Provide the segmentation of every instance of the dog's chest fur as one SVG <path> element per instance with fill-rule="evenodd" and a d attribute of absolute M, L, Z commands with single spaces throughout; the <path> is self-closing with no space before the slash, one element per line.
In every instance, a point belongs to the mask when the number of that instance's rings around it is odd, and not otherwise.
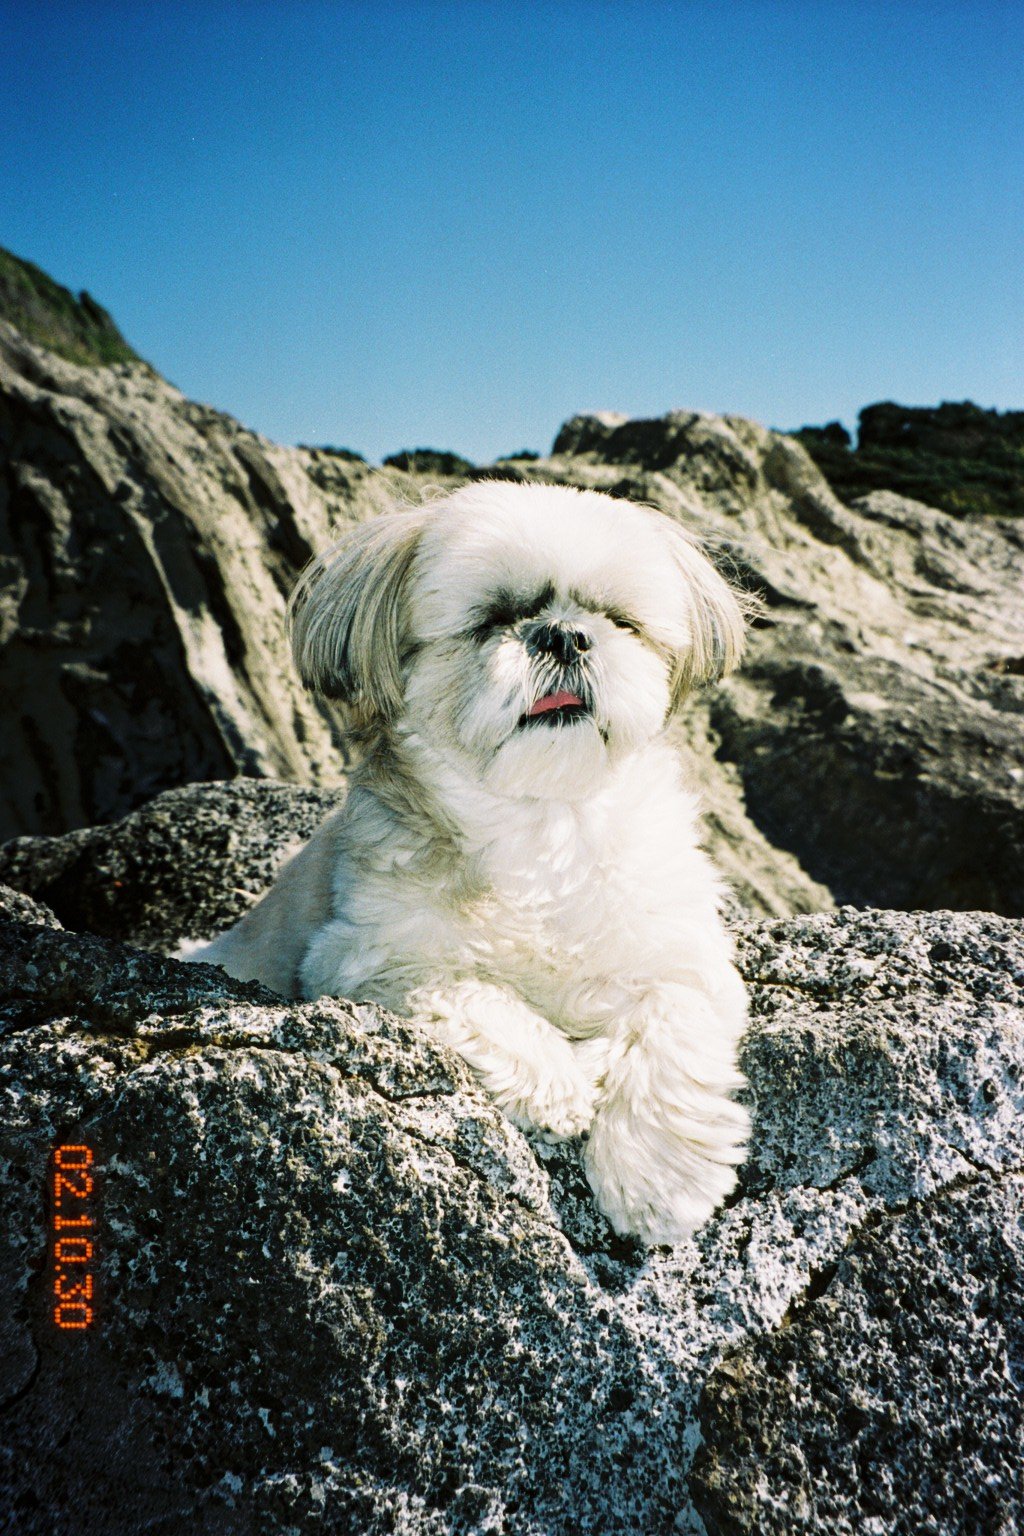
<path fill-rule="evenodd" d="M 371 855 L 372 816 L 366 818 L 351 850 L 360 868 L 344 880 L 343 906 L 352 928 L 336 928 L 339 944 L 349 945 L 350 984 L 397 1007 L 412 969 L 454 976 L 476 974 L 510 986 L 568 1033 L 582 1034 L 597 1026 L 608 996 L 670 975 L 687 949 L 694 924 L 707 931 L 709 902 L 708 863 L 696 844 L 695 802 L 678 783 L 678 766 L 671 751 L 659 742 L 592 798 L 574 804 L 533 800 L 505 804 L 498 819 L 484 801 L 461 800 L 456 855 L 426 859 L 421 840 L 417 857 L 381 862 Z M 377 943 L 365 943 L 375 929 Z"/>

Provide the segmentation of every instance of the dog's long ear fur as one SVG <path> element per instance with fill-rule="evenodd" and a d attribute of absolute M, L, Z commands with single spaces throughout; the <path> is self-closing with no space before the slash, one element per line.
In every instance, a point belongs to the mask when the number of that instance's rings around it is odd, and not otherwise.
<path fill-rule="evenodd" d="M 746 617 L 753 610 L 745 595 L 735 591 L 719 573 L 693 537 L 674 520 L 661 515 L 660 521 L 674 561 L 686 581 L 688 595 L 689 645 L 675 657 L 672 682 L 674 708 L 678 706 L 693 688 L 722 677 L 737 665 L 743 650 Z"/>
<path fill-rule="evenodd" d="M 404 590 L 419 538 L 429 514 L 427 507 L 390 511 L 357 526 L 306 567 L 290 599 L 288 612 L 293 654 L 302 679 L 311 689 L 349 704 L 363 723 L 377 716 L 393 720 L 402 703 L 401 651 L 404 635 Z"/>

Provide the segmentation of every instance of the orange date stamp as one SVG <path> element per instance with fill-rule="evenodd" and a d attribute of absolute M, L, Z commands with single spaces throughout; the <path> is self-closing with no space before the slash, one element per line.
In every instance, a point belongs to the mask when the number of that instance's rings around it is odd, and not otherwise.
<path fill-rule="evenodd" d="M 93 1327 L 95 1315 L 95 1275 L 96 1239 L 94 1153 L 85 1143 L 61 1143 L 54 1148 L 51 1173 L 53 1322 L 62 1331 L 82 1331 Z"/>

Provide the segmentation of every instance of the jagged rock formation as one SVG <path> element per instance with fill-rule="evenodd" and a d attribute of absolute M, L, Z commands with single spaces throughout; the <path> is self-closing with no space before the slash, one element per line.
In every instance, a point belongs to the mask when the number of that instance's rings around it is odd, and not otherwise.
<path fill-rule="evenodd" d="M 744 1053 L 756 1130 L 739 1194 L 690 1242 L 648 1254 L 615 1238 L 594 1212 L 575 1147 L 532 1147 L 479 1091 L 462 1063 L 382 1011 L 342 1001 L 289 1004 L 258 987 L 59 928 L 45 907 L 9 892 L 0 918 L 0 1283 L 7 1301 L 0 1322 L 0 1529 L 36 1536 L 67 1528 L 114 1536 L 181 1527 L 211 1536 L 304 1536 L 331 1530 L 414 1536 L 719 1533 L 1012 1532 L 1024 1517 L 1021 1315 L 1024 1298 L 1024 935 L 1021 924 L 989 915 L 837 912 L 744 926 L 739 950 L 755 1013 Z M 225 848 L 226 790 L 193 789 L 120 831 L 123 926 L 161 927 L 145 877 L 156 842 L 195 837 L 175 888 L 173 860 L 163 862 L 164 935 L 179 927 L 201 867 L 212 890 L 258 881 L 264 852 Z M 44 1193 L 55 1140 L 85 1141 L 97 1155 L 95 1325 L 83 1336 L 56 1331 Z M 60 850 L 47 841 L 33 850 L 53 868 Z"/>
<path fill-rule="evenodd" d="M 363 465 L 322 452 L 278 449 L 227 417 L 191 402 L 141 364 L 80 368 L 28 342 L 0 321 L 0 700 L 5 726 L 0 746 L 0 836 L 59 831 L 119 816 L 167 786 L 244 774 L 338 784 L 345 759 L 332 712 L 303 691 L 291 664 L 283 626 L 285 601 L 299 568 L 347 522 L 380 509 L 386 482 Z"/>
<path fill-rule="evenodd" d="M 526 455 L 462 473 L 562 480 L 653 502 L 709 540 L 726 569 L 766 599 L 743 672 L 693 704 L 679 734 L 689 773 L 705 794 L 709 845 L 747 911 L 771 914 L 828 908 L 835 900 L 886 906 L 978 908 L 1024 913 L 1024 681 L 1024 519 L 954 517 L 882 491 L 844 506 L 794 439 L 741 420 L 676 411 L 651 422 L 600 414 L 572 418 L 545 459 Z M 345 756 L 333 710 L 301 690 L 284 639 L 285 598 L 305 560 L 352 520 L 374 515 L 396 492 L 414 497 L 440 476 L 376 470 L 347 452 L 277 447 L 220 413 L 190 402 L 142 363 L 80 367 L 31 342 L 0 319 L 0 810 L 0 838 L 108 823 L 170 786 L 243 775 L 332 789 L 342 781 Z"/>

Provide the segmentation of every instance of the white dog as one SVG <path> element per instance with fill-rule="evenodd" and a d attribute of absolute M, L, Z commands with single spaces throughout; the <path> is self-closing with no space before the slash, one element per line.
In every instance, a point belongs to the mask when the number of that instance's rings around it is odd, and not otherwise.
<path fill-rule="evenodd" d="M 307 684 L 345 702 L 366 747 L 344 805 L 289 864 L 267 896 L 233 928 L 192 956 L 295 997 L 334 995 L 373 1000 L 414 1018 L 462 1055 L 512 1121 L 561 1138 L 587 1133 L 585 1165 L 598 1205 L 618 1232 L 669 1243 L 695 1229 L 733 1187 L 749 1118 L 730 1095 L 742 1084 L 735 1052 L 745 1021 L 745 995 L 718 912 L 719 882 L 697 842 L 695 800 L 685 789 L 663 729 L 691 686 L 731 667 L 741 649 L 743 620 L 736 596 L 682 529 L 656 511 L 591 491 L 483 481 L 417 508 L 396 510 L 356 527 L 310 566 L 292 599 L 294 657 Z"/>

